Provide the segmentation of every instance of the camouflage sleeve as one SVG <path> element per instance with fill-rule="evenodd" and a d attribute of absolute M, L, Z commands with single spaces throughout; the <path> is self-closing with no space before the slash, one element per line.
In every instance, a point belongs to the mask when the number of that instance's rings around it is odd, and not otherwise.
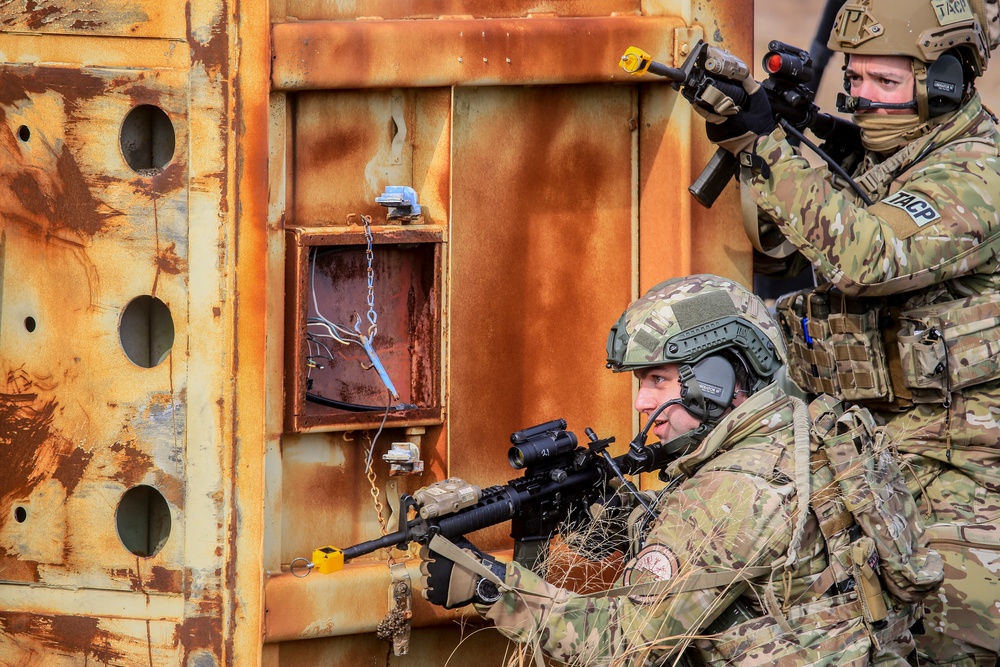
<path fill-rule="evenodd" d="M 678 588 L 699 572 L 727 572 L 747 566 L 768 565 L 786 552 L 790 533 L 788 499 L 793 493 L 756 476 L 728 471 L 713 471 L 691 479 L 660 503 L 660 519 L 640 553 L 626 565 L 620 586 L 658 580 L 666 591 L 654 595 L 642 590 L 626 595 L 602 597 L 580 596 L 546 582 L 514 562 L 508 566 L 507 583 L 526 592 L 510 591 L 485 613 L 503 633 L 514 639 L 532 645 L 554 659 L 583 664 L 616 664 L 623 659 L 637 665 L 668 654 L 684 638 L 704 628 L 725 607 L 718 602 L 724 596 L 728 602 L 737 592 L 730 588 L 713 588 L 683 592 Z"/>
<path fill-rule="evenodd" d="M 926 287 L 954 277 L 979 272 L 993 273 L 1000 236 L 1000 222 L 995 207 L 1000 198 L 1000 159 L 981 154 L 963 157 L 956 154 L 913 170 L 909 180 L 883 200 L 867 208 L 833 186 L 827 167 L 814 167 L 792 149 L 780 129 L 760 141 L 756 150 L 770 166 L 770 174 L 743 178 L 759 208 L 777 221 L 782 232 L 810 261 L 816 269 L 846 294 L 874 296 L 898 293 Z"/>

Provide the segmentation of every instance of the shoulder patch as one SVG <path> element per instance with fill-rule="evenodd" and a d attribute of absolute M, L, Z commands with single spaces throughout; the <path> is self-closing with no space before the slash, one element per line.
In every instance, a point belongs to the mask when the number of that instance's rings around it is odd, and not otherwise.
<path fill-rule="evenodd" d="M 627 568 L 623 577 L 625 586 L 660 581 L 669 581 L 677 575 L 679 568 L 679 564 L 675 555 L 669 547 L 657 544 L 653 544 L 646 547 L 639 552 L 633 561 Z M 632 594 L 628 596 L 633 603 L 646 605 L 655 603 L 663 598 L 662 592 L 654 594 Z"/>
<path fill-rule="evenodd" d="M 904 211 L 913 221 L 920 228 L 941 218 L 940 214 L 931 204 L 921 197 L 905 190 L 899 190 L 880 202 Z"/>

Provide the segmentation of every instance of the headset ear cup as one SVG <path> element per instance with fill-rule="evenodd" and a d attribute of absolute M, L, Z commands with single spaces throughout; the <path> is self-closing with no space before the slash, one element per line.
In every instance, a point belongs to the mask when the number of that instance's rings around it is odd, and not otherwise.
<path fill-rule="evenodd" d="M 926 80 L 929 117 L 934 117 L 955 111 L 960 108 L 964 92 L 965 77 L 961 61 L 956 56 L 946 52 L 928 66 Z"/>

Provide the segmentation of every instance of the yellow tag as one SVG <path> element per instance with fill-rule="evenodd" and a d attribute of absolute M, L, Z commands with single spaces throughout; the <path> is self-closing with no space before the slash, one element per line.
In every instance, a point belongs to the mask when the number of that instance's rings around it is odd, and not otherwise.
<path fill-rule="evenodd" d="M 630 45 L 619 61 L 619 66 L 625 71 L 631 74 L 640 75 L 647 71 L 652 61 L 650 55 L 637 47 L 631 46 Z"/>
<path fill-rule="evenodd" d="M 313 553 L 312 563 L 316 571 L 326 574 L 342 570 L 344 566 L 344 556 L 341 550 L 331 546 L 317 548 Z"/>

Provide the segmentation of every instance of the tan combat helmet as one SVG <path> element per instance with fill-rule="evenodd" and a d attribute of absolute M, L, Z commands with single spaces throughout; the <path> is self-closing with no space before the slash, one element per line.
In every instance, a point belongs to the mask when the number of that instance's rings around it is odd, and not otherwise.
<path fill-rule="evenodd" d="M 630 306 L 611 329 L 607 346 L 608 367 L 618 372 L 650 368 L 669 363 L 677 364 L 681 397 L 664 403 L 648 417 L 647 423 L 630 445 L 632 472 L 661 469 L 672 459 L 698 445 L 730 408 L 737 390 L 752 394 L 770 383 L 787 356 L 778 326 L 760 299 L 735 282 L 712 275 L 704 274 L 669 280 L 658 284 Z M 672 404 L 679 404 L 701 421 L 697 427 L 667 442 L 644 447 L 646 433 L 659 413 Z"/>
<path fill-rule="evenodd" d="M 828 43 L 830 49 L 847 54 L 905 56 L 913 59 L 918 111 L 922 120 L 937 114 L 928 108 L 928 69 L 941 60 L 938 70 L 943 82 L 954 78 L 954 73 L 945 71 L 947 66 L 942 58 L 946 53 L 953 57 L 965 71 L 969 80 L 984 73 L 988 65 L 991 51 L 1000 41 L 1000 25 L 997 0 L 847 0 L 838 13 Z M 955 85 L 961 90 L 963 83 L 960 79 Z M 953 96 L 961 97 L 959 89 Z"/>
<path fill-rule="evenodd" d="M 708 274 L 703 274 L 668 280 L 656 285 L 630 306 L 611 329 L 607 347 L 608 367 L 617 372 L 630 371 L 671 363 L 692 365 L 708 356 L 730 348 L 741 356 L 758 379 L 768 381 L 781 366 L 785 357 L 784 343 L 777 325 L 761 300 L 736 282 Z"/>

